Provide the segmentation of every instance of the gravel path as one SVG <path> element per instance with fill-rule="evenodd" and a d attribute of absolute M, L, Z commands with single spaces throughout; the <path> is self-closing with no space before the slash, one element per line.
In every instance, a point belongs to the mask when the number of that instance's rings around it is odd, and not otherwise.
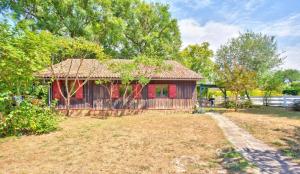
<path fill-rule="evenodd" d="M 258 167 L 261 173 L 276 174 L 274 173 L 287 174 L 300 174 L 300 166 L 292 162 L 287 158 L 283 156 L 275 149 L 255 138 L 250 134 L 246 131 L 242 129 L 235 124 L 223 115 L 215 113 L 208 113 L 218 124 L 223 131 L 227 139 L 231 142 L 238 152 L 239 152 L 248 160 L 254 164 Z"/>

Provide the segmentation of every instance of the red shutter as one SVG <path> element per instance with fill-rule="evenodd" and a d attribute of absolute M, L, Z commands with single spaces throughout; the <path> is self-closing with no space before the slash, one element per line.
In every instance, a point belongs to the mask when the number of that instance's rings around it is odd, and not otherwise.
<path fill-rule="evenodd" d="M 53 99 L 58 99 L 58 101 L 61 97 L 60 90 L 59 92 L 59 87 L 61 87 L 61 81 L 57 81 L 57 80 L 53 82 L 53 87 L 52 85 L 53 91 Z"/>
<path fill-rule="evenodd" d="M 112 99 L 116 99 L 119 98 L 119 84 L 112 84 L 111 87 L 111 97 Z"/>
<path fill-rule="evenodd" d="M 141 99 L 142 95 L 141 94 L 142 90 L 141 92 L 142 88 L 142 85 L 140 84 L 134 84 L 132 85 L 133 89 L 133 98 L 136 99 Z"/>
<path fill-rule="evenodd" d="M 169 98 L 176 98 L 176 85 L 174 84 L 169 84 L 168 89 L 169 87 Z"/>
<path fill-rule="evenodd" d="M 82 85 L 83 81 L 82 80 L 78 80 L 77 82 L 76 80 L 75 86 L 75 90 L 77 90 L 75 95 L 76 99 L 83 99 L 83 86 L 79 86 Z"/>
<path fill-rule="evenodd" d="M 148 98 L 155 98 L 156 93 L 155 95 L 155 89 L 156 89 L 154 84 L 149 84 L 148 87 Z"/>

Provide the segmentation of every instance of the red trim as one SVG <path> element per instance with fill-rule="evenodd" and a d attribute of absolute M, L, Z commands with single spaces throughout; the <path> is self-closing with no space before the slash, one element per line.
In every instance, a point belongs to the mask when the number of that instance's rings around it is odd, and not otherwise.
<path fill-rule="evenodd" d="M 118 99 L 120 96 L 119 86 L 121 85 L 118 84 L 112 84 L 111 87 L 111 98 L 114 99 Z"/>
<path fill-rule="evenodd" d="M 134 84 L 132 85 L 133 91 L 133 98 L 136 99 L 141 99 L 142 97 L 141 93 L 142 91 L 141 92 L 142 88 L 142 85 L 140 84 Z"/>
<path fill-rule="evenodd" d="M 79 86 L 82 85 L 83 81 L 84 80 L 78 80 L 77 82 L 76 80 L 75 86 L 75 90 L 77 90 L 75 95 L 76 99 L 83 99 L 84 98 L 83 95 L 83 86 Z"/>
<path fill-rule="evenodd" d="M 155 92 L 156 88 L 155 84 L 149 84 L 148 87 L 148 98 L 152 99 L 156 97 L 156 93 Z"/>
<path fill-rule="evenodd" d="M 53 92 L 53 99 L 59 99 L 57 100 L 61 99 L 62 95 L 61 97 L 61 94 L 59 90 L 59 87 L 61 87 L 61 82 L 59 79 L 58 81 L 56 80 L 51 84 L 53 84 L 52 88 Z"/>
<path fill-rule="evenodd" d="M 169 87 L 169 98 L 173 98 L 171 99 L 176 98 L 176 84 L 169 84 L 168 89 Z"/>

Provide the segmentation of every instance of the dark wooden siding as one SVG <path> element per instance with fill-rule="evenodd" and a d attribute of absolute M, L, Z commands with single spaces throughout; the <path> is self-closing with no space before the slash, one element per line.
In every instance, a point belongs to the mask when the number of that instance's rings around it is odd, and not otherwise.
<path fill-rule="evenodd" d="M 148 95 L 147 86 L 142 89 L 142 98 L 135 100 L 133 98 L 128 107 L 134 109 L 190 109 L 194 106 L 196 99 L 196 81 L 151 81 L 151 84 L 176 84 L 176 92 L 177 94 L 175 99 L 164 98 L 160 98 L 148 99 Z M 122 99 L 112 100 L 109 99 L 109 90 L 102 85 L 95 84 L 95 81 L 90 81 L 84 85 L 84 99 L 79 100 L 72 96 L 71 103 L 71 108 L 83 108 L 100 109 L 98 110 L 107 109 L 120 109 L 122 105 Z M 64 108 L 63 100 L 60 100 L 58 107 L 60 108 Z"/>

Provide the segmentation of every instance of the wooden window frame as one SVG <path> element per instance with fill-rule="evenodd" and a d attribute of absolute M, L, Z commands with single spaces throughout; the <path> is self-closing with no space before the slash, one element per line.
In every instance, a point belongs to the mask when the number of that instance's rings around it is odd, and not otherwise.
<path fill-rule="evenodd" d="M 156 84 L 155 89 L 155 97 L 158 98 L 169 98 L 169 91 L 168 84 Z M 165 89 L 167 93 L 165 94 L 167 95 L 163 95 L 163 93 L 164 89 Z M 160 91 L 160 95 L 156 95 L 158 94 L 157 90 L 159 89 Z"/>

